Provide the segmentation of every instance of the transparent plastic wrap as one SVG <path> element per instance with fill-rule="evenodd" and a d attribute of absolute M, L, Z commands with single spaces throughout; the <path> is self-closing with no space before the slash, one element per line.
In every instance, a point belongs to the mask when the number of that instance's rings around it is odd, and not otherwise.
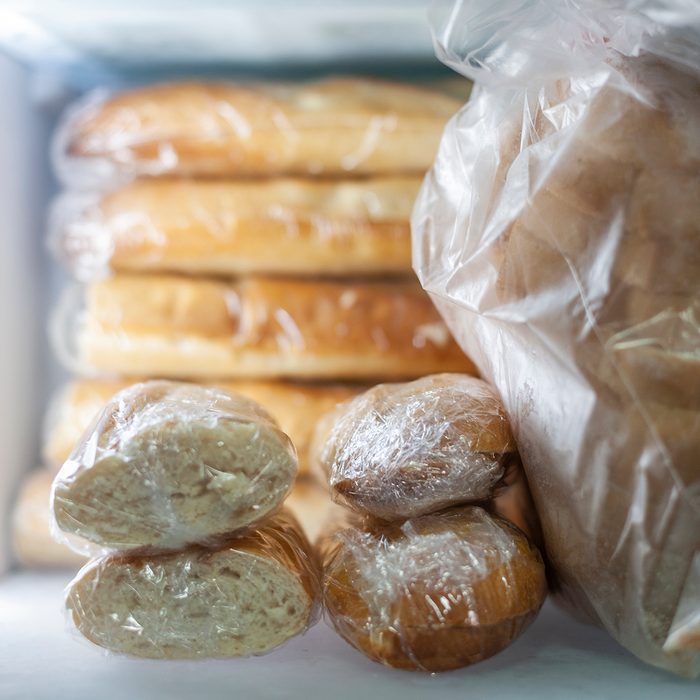
<path fill-rule="evenodd" d="M 93 94 L 69 113 L 54 143 L 54 164 L 63 182 L 93 186 L 99 182 L 116 182 L 142 175 L 153 176 L 170 175 L 236 177 L 283 175 L 313 175 L 336 176 L 400 173 L 423 174 L 433 160 L 444 124 L 459 107 L 461 102 L 438 91 L 412 85 L 361 78 L 332 78 L 301 84 L 202 82 L 171 83 L 147 87 L 108 97 L 103 94 Z"/>
<path fill-rule="evenodd" d="M 308 628 L 318 619 L 319 581 L 317 566 L 309 545 L 295 520 L 287 512 L 280 512 L 243 537 L 224 540 L 210 548 L 195 546 L 177 552 L 148 555 L 118 553 L 91 561 L 77 575 L 66 591 L 66 607 L 72 622 L 81 634 L 94 643 L 112 652 L 153 659 L 187 659 L 236 657 L 265 653 Z"/>
<path fill-rule="evenodd" d="M 518 529 L 478 507 L 469 506 L 409 520 L 401 525 L 352 525 L 339 530 L 322 542 L 324 604 L 331 622 L 342 637 L 373 660 L 398 668 L 431 672 L 448 670 L 478 662 L 502 650 L 524 631 L 536 616 L 547 594 L 544 567 L 538 551 Z"/>
<path fill-rule="evenodd" d="M 234 275 L 255 273 L 333 276 L 412 275 L 409 218 L 422 179 L 415 177 L 388 177 L 354 181 L 333 182 L 313 180 L 283 179 L 249 181 L 209 180 L 141 180 L 106 194 L 64 193 L 53 205 L 50 220 L 50 248 L 79 280 L 91 280 L 116 272 L 182 272 L 188 274 Z"/>
<path fill-rule="evenodd" d="M 246 278 L 234 282 L 166 276 L 121 275 L 89 285 L 83 290 L 69 290 L 54 320 L 53 341 L 70 368 L 82 373 L 197 379 L 276 378 L 367 380 L 374 377 L 409 378 L 441 370 L 471 372 L 474 367 L 457 346 L 428 296 L 415 282 L 343 282 L 294 279 Z"/>
<path fill-rule="evenodd" d="M 433 15 L 437 51 L 444 61 L 477 83 L 470 101 L 446 128 L 438 157 L 419 195 L 413 215 L 414 266 L 460 344 L 501 395 L 520 450 L 543 528 L 547 554 L 557 574 L 560 597 L 606 627 L 620 642 L 648 663 L 691 676 L 699 673 L 700 539 L 700 247 L 700 8 L 676 0 L 558 3 L 540 0 L 514 8 L 506 2 L 439 3 Z"/>
<path fill-rule="evenodd" d="M 231 394 L 239 394 L 264 406 L 291 440 L 297 450 L 300 476 L 309 472 L 309 451 L 314 429 L 321 416 L 335 408 L 337 404 L 350 399 L 364 389 L 363 385 L 345 384 L 316 384 L 296 382 L 252 381 L 216 382 L 212 384 Z M 58 469 L 69 456 L 89 425 L 116 393 L 126 388 L 136 380 L 86 380 L 74 380 L 61 388 L 51 400 L 44 427 L 43 456 L 48 467 Z"/>
<path fill-rule="evenodd" d="M 473 377 L 453 374 L 431 375 L 406 384 L 381 384 L 345 403 L 323 418 L 317 431 L 312 457 L 326 475 L 333 498 L 360 512 L 388 521 L 414 517 L 456 504 L 489 500 L 504 476 L 508 460 L 514 456 L 515 448 L 508 421 L 500 401 L 486 383 Z"/>
<path fill-rule="evenodd" d="M 263 408 L 254 402 L 219 389 L 179 383 L 153 381 L 128 387 L 112 398 L 85 433 L 55 479 L 51 496 L 53 512 L 58 529 L 99 545 L 104 551 L 146 548 L 150 550 L 175 549 L 194 543 L 207 543 L 251 525 L 275 510 L 290 491 L 298 469 L 294 446 Z"/>

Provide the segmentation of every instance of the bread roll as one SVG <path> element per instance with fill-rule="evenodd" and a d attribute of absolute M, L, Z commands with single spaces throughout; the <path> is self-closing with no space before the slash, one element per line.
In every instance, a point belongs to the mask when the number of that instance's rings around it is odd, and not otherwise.
<path fill-rule="evenodd" d="M 535 617 L 546 596 L 544 567 L 538 552 L 517 528 L 477 507 L 469 506 L 438 514 L 421 516 L 399 525 L 370 525 L 349 527 L 338 532 L 324 543 L 323 594 L 327 612 L 334 627 L 343 638 L 371 659 L 396 668 L 433 672 L 450 670 L 477 662 L 498 653 L 521 634 Z"/>
<path fill-rule="evenodd" d="M 289 439 L 259 405 L 243 397 L 230 395 L 219 389 L 160 381 L 133 385 L 114 396 L 87 431 L 55 479 L 52 496 L 54 513 L 58 527 L 106 548 L 124 550 L 136 548 L 176 549 L 190 543 L 204 543 L 257 522 L 280 504 L 290 490 L 297 471 L 296 453 Z"/>
<path fill-rule="evenodd" d="M 314 449 L 314 458 L 326 474 L 333 496 L 360 512 L 385 520 L 405 519 L 461 503 L 484 501 L 491 498 L 505 472 L 507 458 L 516 450 L 505 413 L 500 401 L 485 382 L 465 375 L 439 374 L 402 384 L 381 384 L 339 406 L 333 413 L 323 419 Z"/>
<path fill-rule="evenodd" d="M 92 561 L 81 570 L 67 590 L 66 606 L 78 631 L 96 644 L 116 653 L 155 659 L 185 659 L 233 657 L 264 653 L 303 631 L 314 622 L 318 589 L 318 576 L 309 546 L 294 519 L 286 513 L 280 513 L 243 537 L 224 540 L 212 548 L 194 546 L 181 551 L 150 556 L 117 554 Z"/>
<path fill-rule="evenodd" d="M 360 385 L 321 384 L 263 381 L 214 382 L 213 384 L 230 393 L 240 394 L 264 406 L 277 422 L 281 430 L 288 435 L 297 449 L 299 464 L 299 475 L 308 474 L 308 452 L 313 431 L 320 416 L 333 409 L 337 404 L 354 396 L 364 388 Z M 130 385 L 127 380 L 76 380 L 66 385 L 53 399 L 46 421 L 43 455 L 49 465 L 60 465 L 66 460 L 87 427 L 113 395 Z"/>
<path fill-rule="evenodd" d="M 13 553 L 19 564 L 28 568 L 39 568 L 74 569 L 85 562 L 86 557 L 77 552 L 66 544 L 57 542 L 51 535 L 51 524 L 50 495 L 53 475 L 48 469 L 38 469 L 28 475 L 24 480 L 14 506 L 11 524 L 11 536 Z M 76 540 L 74 547 L 79 550 L 84 544 Z"/>
<path fill-rule="evenodd" d="M 439 370 L 471 372 L 472 364 L 457 347 L 426 294 L 412 283 L 349 283 L 251 278 L 235 282 L 196 280 L 165 276 L 119 276 L 87 287 L 86 309 L 77 339 L 79 366 L 105 373 L 203 379 L 289 377 L 315 379 L 411 378 Z"/>
<path fill-rule="evenodd" d="M 113 178 L 120 175 L 265 176 L 285 174 L 342 176 L 400 172 L 422 174 L 432 163 L 443 127 L 451 115 L 461 106 L 461 101 L 427 88 L 360 78 L 332 78 L 303 84 L 247 84 L 191 82 L 156 85 L 126 92 L 101 102 L 92 100 L 74 111 L 59 133 L 57 170 L 64 180 Z"/>
<path fill-rule="evenodd" d="M 238 275 L 256 273 L 339 276 L 358 275 L 412 274 L 409 217 L 421 180 L 413 176 L 337 182 L 285 179 L 241 182 L 233 181 L 142 180 L 102 196 L 93 197 L 70 193 L 57 201 L 51 215 L 53 249 L 79 279 L 91 279 L 116 271 L 180 272 L 192 274 Z"/>

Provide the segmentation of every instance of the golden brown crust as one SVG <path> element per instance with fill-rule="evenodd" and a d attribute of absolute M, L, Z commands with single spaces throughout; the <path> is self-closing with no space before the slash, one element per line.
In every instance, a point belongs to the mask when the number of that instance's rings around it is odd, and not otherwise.
<path fill-rule="evenodd" d="M 213 384 L 230 393 L 240 394 L 261 404 L 275 419 L 283 432 L 289 435 L 297 450 L 300 475 L 309 472 L 308 452 L 313 431 L 319 418 L 338 404 L 351 398 L 365 387 L 354 385 L 328 384 L 309 384 L 289 382 L 259 381 L 215 382 Z M 47 462 L 54 467 L 60 466 L 67 458 L 86 428 L 113 395 L 138 380 L 78 380 L 66 385 L 53 402 L 46 428 L 46 435 L 43 453 Z"/>
<path fill-rule="evenodd" d="M 287 179 L 249 182 L 166 180 L 141 180 L 104 196 L 96 202 L 82 204 L 70 195 L 59 201 L 54 214 L 59 255 L 83 278 L 109 271 L 145 271 L 232 275 L 257 273 L 319 275 L 411 274 L 410 214 L 421 180 L 414 177 L 391 178 L 338 182 Z"/>
<path fill-rule="evenodd" d="M 115 169 L 127 173 L 245 176 L 287 174 L 321 174 L 331 175 L 406 172 L 423 173 L 432 163 L 443 127 L 451 115 L 461 106 L 461 102 L 437 91 L 409 85 L 357 78 L 333 78 L 306 84 L 247 84 L 190 82 L 152 86 L 120 94 L 99 105 L 87 105 L 67 126 L 65 154 L 70 158 L 110 160 Z"/>
<path fill-rule="evenodd" d="M 87 292 L 86 323 L 78 340 L 81 364 L 94 370 L 132 375 L 158 375 L 176 378 L 270 378 L 277 377 L 355 379 L 415 377 L 437 371 L 473 372 L 473 366 L 455 343 L 427 295 L 414 283 L 350 283 L 250 278 L 233 283 L 162 276 L 142 277 L 125 275 L 90 285 Z"/>
<path fill-rule="evenodd" d="M 544 568 L 538 552 L 521 532 L 505 521 L 491 517 L 479 508 L 470 507 L 412 520 L 405 525 L 351 527 L 339 532 L 327 542 L 323 557 L 324 572 L 323 587 L 326 609 L 336 629 L 343 638 L 373 660 L 396 668 L 434 672 L 455 669 L 488 658 L 510 644 L 534 619 L 546 596 Z"/>
<path fill-rule="evenodd" d="M 50 493 L 53 475 L 49 470 L 39 469 L 28 475 L 23 482 L 20 492 L 15 503 L 11 527 L 11 536 L 14 555 L 22 566 L 33 568 L 74 568 L 85 562 L 86 557 L 75 552 L 66 544 L 57 542 L 51 535 Z"/>

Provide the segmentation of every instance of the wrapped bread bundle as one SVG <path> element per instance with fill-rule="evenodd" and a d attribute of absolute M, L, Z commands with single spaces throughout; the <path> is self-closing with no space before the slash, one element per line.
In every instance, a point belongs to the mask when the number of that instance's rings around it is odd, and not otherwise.
<path fill-rule="evenodd" d="M 547 553 L 557 574 L 561 599 L 604 626 L 614 637 L 644 661 L 688 676 L 700 673 L 700 472 L 697 455 L 700 448 L 700 65 L 697 51 L 700 25 L 689 4 L 674 0 L 625 4 L 588 0 L 553 14 L 550 3 L 535 1 L 503 23 L 506 2 L 470 3 L 434 17 L 443 59 L 477 83 L 471 100 L 447 127 L 435 167 L 426 180 L 413 216 L 415 262 L 422 284 L 432 295 L 459 342 L 504 399 L 542 523 Z"/>
<path fill-rule="evenodd" d="M 52 208 L 52 248 L 78 279 L 86 280 L 116 272 L 177 272 L 214 275 L 271 274 L 318 276 L 412 275 L 409 217 L 421 180 L 416 177 L 386 177 L 338 182 L 292 179 L 260 181 L 184 180 L 141 180 L 103 196 L 71 192 L 62 196 Z"/>
<path fill-rule="evenodd" d="M 86 309 L 79 316 L 77 330 L 65 320 L 64 332 L 76 334 L 77 367 L 86 370 L 135 376 L 153 375 L 174 378 L 267 378 L 280 377 L 365 380 L 374 377 L 412 377 L 439 370 L 471 372 L 473 366 L 452 339 L 429 298 L 415 283 L 351 283 L 249 278 L 231 282 L 164 276 L 123 275 L 90 285 L 86 292 Z M 59 347 L 66 343 L 58 336 Z"/>
<path fill-rule="evenodd" d="M 337 532 L 323 544 L 323 595 L 328 616 L 340 636 L 373 660 L 396 668 L 432 672 L 451 670 L 483 660 L 502 650 L 524 631 L 536 616 L 546 596 L 544 568 L 539 552 L 516 527 L 474 505 L 436 514 L 417 517 L 400 524 L 351 525 Z"/>
<path fill-rule="evenodd" d="M 173 83 L 141 88 L 104 100 L 92 99 L 77 108 L 63 126 L 56 145 L 55 168 L 64 181 L 91 183 L 141 175 L 231 176 L 312 175 L 336 176 L 387 173 L 414 173 L 422 175 L 432 163 L 445 122 L 461 106 L 459 101 L 440 92 L 415 86 L 360 78 L 333 78 L 302 84 Z"/>
<path fill-rule="evenodd" d="M 386 384 L 378 385 L 343 404 L 324 418 L 314 450 L 316 459 L 326 475 L 333 497 L 362 513 L 386 520 L 406 519 L 461 503 L 486 501 L 490 499 L 505 474 L 508 461 L 515 458 L 516 450 L 510 427 L 501 403 L 486 383 L 473 377 L 441 373 L 403 384 Z"/>
<path fill-rule="evenodd" d="M 239 396 L 233 396 L 220 389 L 153 380 L 118 392 L 91 425 L 55 479 L 52 492 L 52 507 L 58 528 L 108 549 L 177 549 L 191 543 L 209 542 L 256 523 L 277 508 L 290 491 L 298 468 L 294 446 L 260 405 Z"/>
<path fill-rule="evenodd" d="M 314 384 L 295 382 L 252 381 L 216 382 L 212 384 L 229 393 L 241 395 L 265 407 L 279 425 L 281 430 L 288 435 L 297 450 L 300 476 L 309 473 L 309 450 L 313 432 L 320 417 L 335 408 L 338 404 L 351 398 L 364 389 L 361 385 L 325 384 Z M 118 392 L 130 386 L 133 382 L 122 380 L 86 380 L 74 380 L 63 387 L 52 400 L 45 424 L 43 455 L 48 466 L 60 466 L 67 459 L 82 435 L 107 402 Z"/>
<path fill-rule="evenodd" d="M 13 554 L 20 565 L 29 568 L 45 568 L 70 569 L 82 565 L 86 560 L 87 556 L 79 552 L 87 547 L 87 542 L 74 541 L 72 547 L 53 538 L 51 532 L 52 516 L 50 506 L 50 497 L 53 473 L 47 469 L 37 469 L 26 477 L 16 499 L 11 522 L 11 537 Z"/>
<path fill-rule="evenodd" d="M 308 544 L 297 523 L 288 513 L 280 512 L 253 531 L 237 538 L 224 538 L 211 547 L 191 546 L 180 551 L 145 556 L 137 554 L 117 553 L 91 562 L 82 569 L 67 589 L 66 606 L 78 631 L 94 643 L 116 653 L 154 659 L 186 659 L 235 657 L 264 653 L 305 630 L 315 621 L 318 607 L 318 572 Z"/>

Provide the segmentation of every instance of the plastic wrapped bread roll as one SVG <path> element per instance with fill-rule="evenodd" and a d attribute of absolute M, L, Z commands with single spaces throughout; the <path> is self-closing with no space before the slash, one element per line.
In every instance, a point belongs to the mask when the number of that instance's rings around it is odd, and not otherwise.
<path fill-rule="evenodd" d="M 217 389 L 188 384 L 156 381 L 131 386 L 114 396 L 87 431 L 56 477 L 51 497 L 57 527 L 108 549 L 175 549 L 190 543 L 205 543 L 255 523 L 278 507 L 290 490 L 297 472 L 296 452 L 288 437 L 280 431 L 272 418 L 256 402 Z"/>
<path fill-rule="evenodd" d="M 356 510 L 385 520 L 404 519 L 431 512 L 454 504 L 484 501 L 491 498 L 505 473 L 507 460 L 515 454 L 515 444 L 501 402 L 486 383 L 473 377 L 454 374 L 438 374 L 402 384 L 381 384 L 348 401 L 324 418 L 319 426 L 313 457 L 326 474 L 333 496 Z"/>
<path fill-rule="evenodd" d="M 66 606 L 77 630 L 92 642 L 115 653 L 155 659 L 186 659 L 236 657 L 264 653 L 305 630 L 316 621 L 319 585 L 317 569 L 308 544 L 294 519 L 282 511 L 246 536 L 224 540 L 211 548 L 193 546 L 181 551 L 148 556 L 120 553 L 92 561 L 80 571 L 67 590 Z"/>
<path fill-rule="evenodd" d="M 351 283 L 249 278 L 234 282 L 188 279 L 172 276 L 124 276 L 122 275 L 87 286 L 84 312 L 78 312 L 77 330 L 68 321 L 63 331 L 77 340 L 73 364 L 84 371 L 140 376 L 152 375 L 173 378 L 271 378 L 280 377 L 364 380 L 375 377 L 400 378 L 413 377 L 440 370 L 470 372 L 474 367 L 454 343 L 428 296 L 414 283 Z"/>
<path fill-rule="evenodd" d="M 285 174 L 338 176 L 386 173 L 424 173 L 433 161 L 443 127 L 462 102 L 440 92 L 417 86 L 358 78 L 334 78 L 302 84 L 248 84 L 191 82 L 156 85 L 120 94 L 105 100 L 92 98 L 74 109 L 58 133 L 55 146 L 56 170 L 65 182 L 94 182 L 141 175 L 236 176 L 265 176 Z"/>
<path fill-rule="evenodd" d="M 78 279 L 87 280 L 105 276 L 114 271 L 182 272 L 189 274 L 234 275 L 259 273 L 327 276 L 412 274 L 409 217 L 421 180 L 415 176 L 337 182 L 285 179 L 258 181 L 142 180 L 102 196 L 70 192 L 57 200 L 52 211 L 52 247 Z"/>
<path fill-rule="evenodd" d="M 11 524 L 11 537 L 14 556 L 20 565 L 30 568 L 39 568 L 74 569 L 85 562 L 86 556 L 74 550 L 84 548 L 85 544 L 76 539 L 72 548 L 66 544 L 55 540 L 51 534 L 51 521 L 50 496 L 53 473 L 46 469 L 38 469 L 27 476 L 23 482 L 15 503 Z"/>
<path fill-rule="evenodd" d="M 340 403 L 354 396 L 364 388 L 360 385 L 322 384 L 264 381 L 238 381 L 234 382 L 218 382 L 214 384 L 229 393 L 240 394 L 264 406 L 291 440 L 297 449 L 300 476 L 309 472 L 309 448 L 315 426 L 320 417 Z M 52 400 L 46 419 L 43 455 L 49 465 L 61 465 L 69 456 L 85 430 L 112 396 L 133 383 L 125 380 L 76 380 L 63 387 Z"/>
<path fill-rule="evenodd" d="M 371 659 L 396 668 L 432 672 L 451 670 L 483 660 L 501 651 L 523 632 L 536 616 L 546 596 L 544 566 L 538 551 L 516 527 L 474 505 L 406 521 L 403 525 L 356 525 L 341 529 L 323 543 L 323 594 L 327 613 L 334 627 L 343 638 Z"/>

